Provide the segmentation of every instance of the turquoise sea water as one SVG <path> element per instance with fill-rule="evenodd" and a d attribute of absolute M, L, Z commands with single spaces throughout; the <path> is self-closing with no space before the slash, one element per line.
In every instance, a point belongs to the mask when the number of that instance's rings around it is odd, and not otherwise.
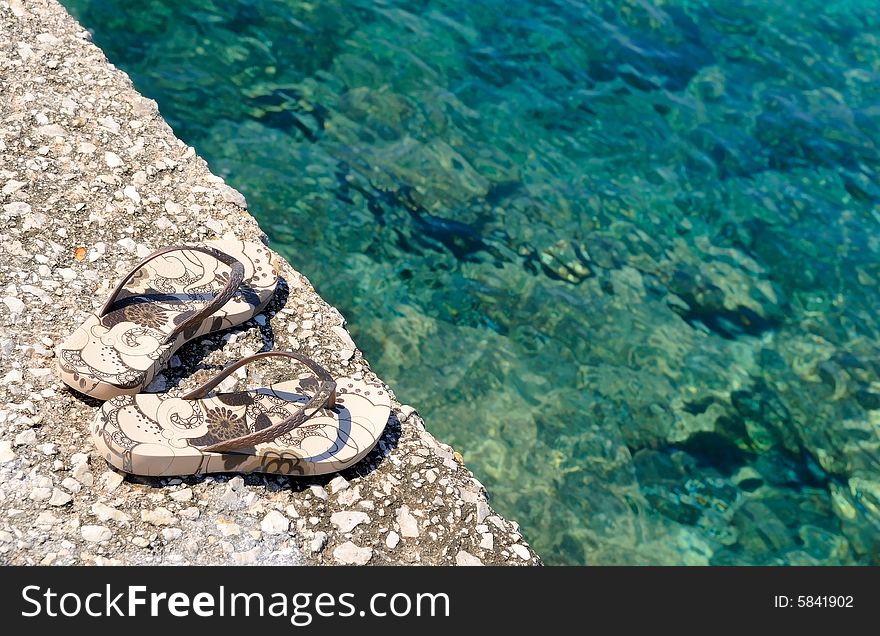
<path fill-rule="evenodd" d="M 272 243 L 346 315 L 359 346 L 403 401 L 418 406 L 432 431 L 461 450 L 501 512 L 519 521 L 526 536 L 548 563 L 775 564 L 880 564 L 880 185 L 880 5 L 873 1 L 467 1 L 123 0 L 63 0 L 109 55 L 159 107 L 175 131 L 246 197 Z"/>

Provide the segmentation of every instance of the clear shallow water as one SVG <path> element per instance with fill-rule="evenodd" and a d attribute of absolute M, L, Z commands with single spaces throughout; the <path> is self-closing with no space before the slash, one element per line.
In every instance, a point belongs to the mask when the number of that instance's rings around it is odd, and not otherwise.
<path fill-rule="evenodd" d="M 351 1 L 63 0 L 107 53 L 160 108 L 176 132 L 243 193 L 273 243 L 346 315 L 358 344 L 402 400 L 417 405 L 434 432 L 460 449 L 503 513 L 520 521 L 526 536 L 549 563 L 776 564 L 880 564 L 880 296 L 878 150 L 880 135 L 880 8 L 870 1 L 732 2 L 723 1 L 385 2 Z"/>

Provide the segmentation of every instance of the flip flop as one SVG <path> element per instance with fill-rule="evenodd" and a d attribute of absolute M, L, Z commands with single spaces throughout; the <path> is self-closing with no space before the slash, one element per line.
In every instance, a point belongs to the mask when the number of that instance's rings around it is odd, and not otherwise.
<path fill-rule="evenodd" d="M 347 378 L 334 381 L 329 373 L 314 361 L 298 353 L 269 351 L 246 357 L 231 365 L 200 387 L 181 397 L 173 397 L 167 394 L 145 394 L 118 396 L 104 403 L 90 427 L 91 436 L 99 451 L 110 464 L 128 473 L 151 476 L 162 476 L 230 472 L 257 472 L 304 476 L 335 472 L 357 463 L 375 446 L 385 427 L 390 413 L 390 396 L 383 386 Z M 235 370 L 256 360 L 274 356 L 293 359 L 308 367 L 315 375 L 281 382 L 260 389 L 207 396 L 208 392 Z"/>
<path fill-rule="evenodd" d="M 261 243 L 223 240 L 207 242 L 203 245 L 166 247 L 151 254 L 132 269 L 117 285 L 100 311 L 89 316 L 83 324 L 56 349 L 56 356 L 61 379 L 77 391 L 96 398 L 105 400 L 118 395 L 139 393 L 182 345 L 208 333 L 243 323 L 261 311 L 269 301 L 278 283 L 271 252 Z"/>

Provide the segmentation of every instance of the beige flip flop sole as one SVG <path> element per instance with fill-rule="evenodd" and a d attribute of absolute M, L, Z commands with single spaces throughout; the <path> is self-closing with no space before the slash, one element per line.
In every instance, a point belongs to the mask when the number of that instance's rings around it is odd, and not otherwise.
<path fill-rule="evenodd" d="M 382 435 L 391 411 L 389 395 L 382 386 L 344 378 L 336 381 L 336 405 L 332 408 L 323 408 L 302 424 L 271 441 L 231 452 L 210 452 L 198 448 L 266 428 L 295 414 L 309 399 L 304 393 L 303 380 L 286 381 L 256 390 L 188 400 L 163 394 L 143 394 L 113 398 L 103 405 L 90 427 L 91 436 L 99 452 L 112 465 L 128 473 L 151 476 L 187 475 L 225 472 L 248 473 L 255 472 L 302 476 L 332 473 L 351 466 L 368 454 Z"/>
<path fill-rule="evenodd" d="M 244 266 L 244 277 L 235 294 L 212 314 L 198 324 L 182 331 L 171 342 L 164 342 L 164 337 L 189 316 L 204 308 L 230 281 L 231 267 L 206 253 L 182 249 L 167 253 L 143 265 L 120 292 L 113 306 L 118 308 L 101 315 L 96 311 L 56 349 L 59 374 L 64 382 L 79 392 L 104 400 L 117 396 L 141 392 L 181 346 L 198 337 L 245 322 L 261 311 L 269 302 L 277 286 L 277 278 L 272 253 L 260 243 L 222 240 L 202 244 L 231 256 Z"/>

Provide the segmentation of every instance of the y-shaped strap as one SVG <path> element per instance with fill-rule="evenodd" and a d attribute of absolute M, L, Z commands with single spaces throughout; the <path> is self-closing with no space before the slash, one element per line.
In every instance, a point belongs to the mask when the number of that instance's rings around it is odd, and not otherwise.
<path fill-rule="evenodd" d="M 205 451 L 222 452 L 251 447 L 261 443 L 269 442 L 301 425 L 316 414 L 321 408 L 334 408 L 336 397 L 336 384 L 329 372 L 312 360 L 298 353 L 290 352 L 267 351 L 243 358 L 224 369 L 209 381 L 183 396 L 182 399 L 191 400 L 202 398 L 235 370 L 256 360 L 268 357 L 285 357 L 299 361 L 315 373 L 318 379 L 318 389 L 313 397 L 291 417 L 268 427 L 230 440 L 225 440 L 199 448 Z"/>
<path fill-rule="evenodd" d="M 163 345 L 174 341 L 180 333 L 192 326 L 201 323 L 228 302 L 236 292 L 243 281 L 245 272 L 244 265 L 232 256 L 214 248 L 197 246 L 170 246 L 155 251 L 135 266 L 117 285 L 108 298 L 98 315 L 100 317 L 108 313 L 126 283 L 146 264 L 157 257 L 176 251 L 196 251 L 210 255 L 231 268 L 231 273 L 229 279 L 217 296 L 202 309 L 179 324 L 164 338 Z"/>

